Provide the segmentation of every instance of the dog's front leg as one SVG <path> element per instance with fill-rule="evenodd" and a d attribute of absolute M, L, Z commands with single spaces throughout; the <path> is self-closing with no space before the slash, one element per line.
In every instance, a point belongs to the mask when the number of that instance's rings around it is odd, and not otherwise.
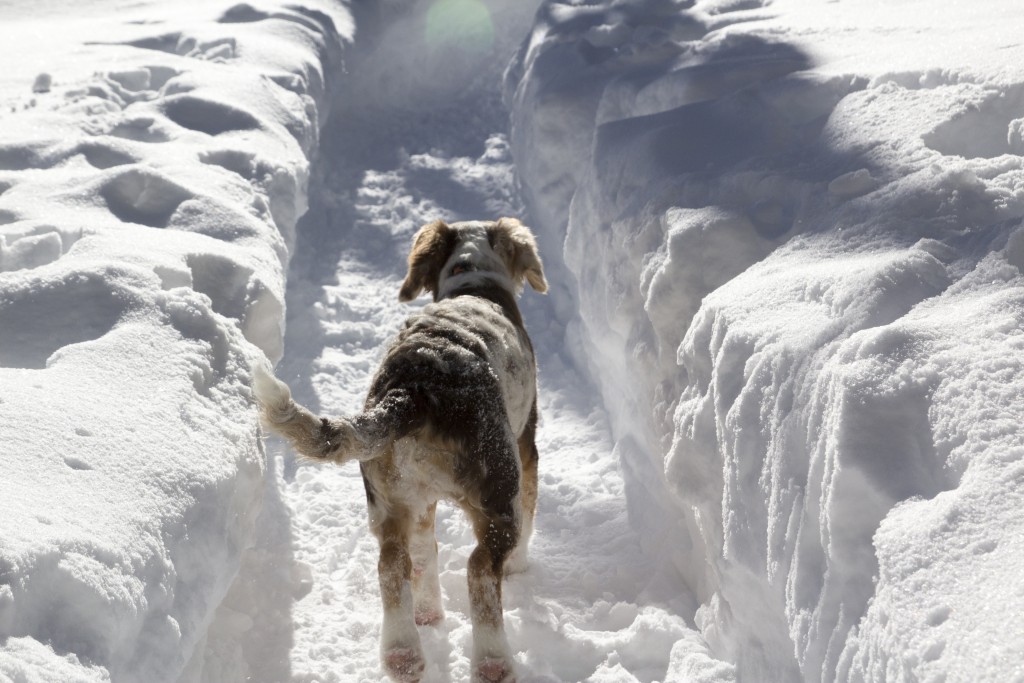
<path fill-rule="evenodd" d="M 537 411 L 535 403 L 526 428 L 518 441 L 518 447 L 521 466 L 521 507 L 522 511 L 519 538 L 516 546 L 505 561 L 504 571 L 506 575 L 526 571 L 528 548 L 533 529 L 538 491 L 538 453 L 535 441 Z"/>
<path fill-rule="evenodd" d="M 425 664 L 414 618 L 414 605 L 412 587 L 412 563 L 409 551 L 409 515 L 392 512 L 386 516 L 376 530 L 380 543 L 380 555 L 378 569 L 383 611 L 381 646 L 382 664 L 387 674 L 394 680 L 403 683 L 413 683 L 420 680 Z"/>

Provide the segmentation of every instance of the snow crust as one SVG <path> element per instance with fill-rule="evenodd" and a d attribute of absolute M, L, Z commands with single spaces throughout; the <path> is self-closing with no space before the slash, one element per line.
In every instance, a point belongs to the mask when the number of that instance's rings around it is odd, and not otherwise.
<path fill-rule="evenodd" d="M 934 3 L 723 2 L 709 1 L 547 3 L 505 78 L 513 113 L 512 145 L 526 201 L 554 246 L 561 242 L 576 284 L 569 293 L 579 311 L 572 346 L 600 383 L 623 464 L 632 520 L 696 595 L 700 606 L 692 616 L 703 638 L 682 638 L 674 649 L 668 680 L 997 681 L 1020 679 L 1022 593 L 1009 577 L 1022 571 L 1021 496 L 1022 283 L 1019 250 L 1024 212 L 1024 150 L 1019 144 L 1024 87 L 1018 19 L 1004 2 Z"/>

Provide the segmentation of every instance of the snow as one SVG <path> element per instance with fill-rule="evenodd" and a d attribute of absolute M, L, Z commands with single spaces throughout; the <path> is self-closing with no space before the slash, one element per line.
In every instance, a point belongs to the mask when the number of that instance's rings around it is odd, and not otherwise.
<path fill-rule="evenodd" d="M 396 301 L 410 238 L 424 222 L 523 217 L 540 242 L 551 292 L 520 299 L 540 366 L 540 497 L 529 568 L 505 581 L 506 627 L 521 681 L 1022 681 L 1024 391 L 1024 51 L 1017 8 L 998 0 L 939 4 L 916 0 L 590 0 L 583 2 L 464 0 L 131 3 L 0 0 L 0 32 L 6 56 L 0 79 L 0 484 L 0 681 L 380 681 L 376 543 L 366 529 L 363 484 L 355 468 L 305 465 L 260 432 L 250 390 L 251 368 L 269 358 L 301 402 L 326 415 L 357 410 L 384 345 L 413 307 Z M 468 680 L 470 639 L 465 568 L 473 534 L 455 508 L 438 508 L 438 542 L 445 620 L 422 631 L 429 682 Z"/>
<path fill-rule="evenodd" d="M 1006 4 L 778 2 L 551 4 L 508 73 L 514 123 L 512 141 L 528 206 L 546 232 L 565 236 L 566 261 L 577 281 L 579 358 L 600 381 L 616 441 L 634 446 L 623 454 L 632 511 L 651 548 L 687 547 L 700 552 L 682 562 L 666 553 L 701 604 L 693 618 L 705 642 L 693 641 L 693 651 L 734 664 L 741 680 L 1017 680 L 1024 633 L 1012 625 L 1022 599 L 1007 577 L 1020 569 L 1020 433 L 1021 274 L 1015 254 L 1024 210 L 1018 119 L 1022 113 L 1019 20 Z M 723 675 L 711 666 L 691 679 Z"/>
<path fill-rule="evenodd" d="M 255 29 L 219 36 L 218 13 L 207 4 L 180 29 L 153 6 L 124 12 L 105 6 L 102 18 L 17 15 L 3 27 L 19 50 L 3 82 L 0 122 L 0 218 L 0 364 L 5 475 L 0 496 L 0 672 L 16 680 L 175 680 L 202 646 L 215 610 L 236 575 L 241 554 L 250 542 L 263 491 L 264 456 L 249 390 L 249 366 L 263 353 L 279 358 L 282 349 L 283 257 L 298 213 L 318 122 L 309 89 L 316 93 L 318 52 L 329 38 L 327 28 L 303 23 L 307 39 L 275 53 Z M 229 64 L 251 41 L 257 46 L 243 68 Z M 128 47 L 142 35 L 164 36 L 150 48 Z M 293 10 L 282 10 L 278 22 L 309 21 Z M 29 75 L 45 62 L 49 77 Z M 23 41 L 46 35 L 34 48 Z"/>

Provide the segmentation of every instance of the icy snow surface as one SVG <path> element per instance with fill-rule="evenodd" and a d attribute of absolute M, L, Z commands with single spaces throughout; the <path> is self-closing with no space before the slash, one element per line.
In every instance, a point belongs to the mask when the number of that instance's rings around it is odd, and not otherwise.
<path fill-rule="evenodd" d="M 523 216 L 538 232 L 552 293 L 521 300 L 540 357 L 541 492 L 530 569 L 505 583 L 506 619 L 522 682 L 1024 681 L 1024 374 L 1022 370 L 1024 291 L 1024 20 L 1014 2 L 901 0 L 598 0 L 570 2 L 475 0 L 86 2 L 0 0 L 0 457 L 0 681 L 379 681 L 376 543 L 366 530 L 362 483 L 355 468 L 301 466 L 277 441 L 262 441 L 248 386 L 252 364 L 269 355 L 300 401 L 326 414 L 356 410 L 384 343 L 410 309 L 396 301 L 411 233 L 426 220 Z M 473 535 L 454 508 L 439 508 L 438 531 L 446 620 L 423 631 L 428 682 L 468 680 L 466 566 Z"/>

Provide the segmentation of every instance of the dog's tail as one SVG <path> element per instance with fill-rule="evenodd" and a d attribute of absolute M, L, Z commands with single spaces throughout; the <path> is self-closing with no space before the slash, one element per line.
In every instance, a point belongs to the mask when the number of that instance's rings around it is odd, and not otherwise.
<path fill-rule="evenodd" d="M 293 400 L 289 387 L 262 365 L 257 364 L 254 370 L 253 387 L 263 423 L 289 441 L 300 456 L 315 460 L 330 460 L 341 463 L 351 460 L 369 460 L 381 455 L 380 443 L 375 425 L 367 424 L 363 415 L 356 419 L 342 418 L 331 420 L 317 416 Z"/>

